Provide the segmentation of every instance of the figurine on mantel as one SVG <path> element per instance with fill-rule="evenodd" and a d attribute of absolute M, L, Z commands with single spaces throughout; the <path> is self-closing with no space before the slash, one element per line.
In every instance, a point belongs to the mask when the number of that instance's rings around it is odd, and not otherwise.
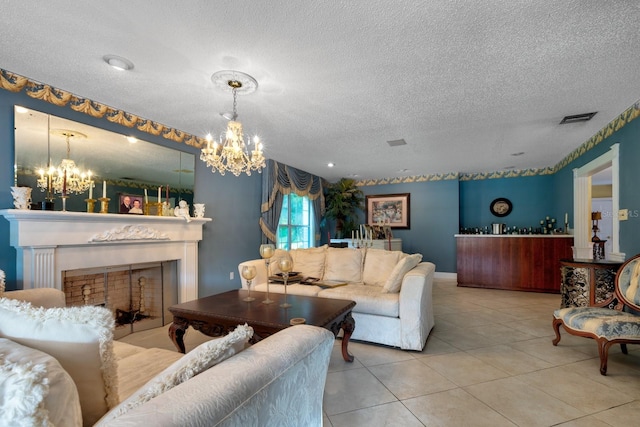
<path fill-rule="evenodd" d="M 183 218 L 188 222 L 192 221 L 191 220 L 189 212 L 189 208 L 187 202 L 184 200 L 180 200 L 179 204 L 178 206 L 174 208 L 174 216 Z"/>

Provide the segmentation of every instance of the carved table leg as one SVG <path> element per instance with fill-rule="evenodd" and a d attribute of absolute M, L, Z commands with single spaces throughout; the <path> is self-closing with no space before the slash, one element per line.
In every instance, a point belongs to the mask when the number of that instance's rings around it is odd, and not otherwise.
<path fill-rule="evenodd" d="M 170 338 L 174 344 L 181 353 L 186 353 L 183 338 L 187 328 L 188 328 L 189 324 L 188 320 L 180 318 L 174 316 L 173 322 L 170 326 L 168 332 Z"/>
<path fill-rule="evenodd" d="M 348 352 L 348 346 L 350 338 L 355 328 L 355 321 L 352 317 L 351 313 L 348 313 L 341 325 L 344 332 L 342 342 L 342 355 L 344 360 L 348 362 L 353 362 L 354 358 L 355 357 Z"/>

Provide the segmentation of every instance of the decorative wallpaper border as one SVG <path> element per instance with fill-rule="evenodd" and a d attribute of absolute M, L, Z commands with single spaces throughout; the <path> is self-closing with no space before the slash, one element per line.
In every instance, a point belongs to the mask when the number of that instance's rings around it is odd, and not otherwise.
<path fill-rule="evenodd" d="M 74 111 L 86 114 L 95 118 L 105 118 L 111 122 L 130 128 L 134 127 L 141 131 L 176 142 L 200 148 L 207 142 L 204 138 L 198 137 L 167 126 L 108 106 L 73 94 L 27 78 L 0 68 L 0 89 L 6 90 L 17 93 L 23 91 L 30 97 L 44 101 L 60 107 L 68 106 Z"/>
<path fill-rule="evenodd" d="M 48 102 L 57 106 L 63 107 L 68 105 L 72 110 L 86 114 L 96 118 L 103 118 L 126 127 L 132 128 L 179 143 L 183 143 L 201 149 L 207 141 L 205 139 L 129 113 L 102 104 L 27 78 L 0 68 L 0 89 L 16 92 L 24 91 L 30 97 Z M 633 120 L 640 117 L 640 100 L 639 100 L 554 166 L 545 168 L 535 168 L 519 170 L 507 170 L 478 173 L 464 173 L 452 172 L 448 173 L 364 180 L 356 180 L 356 186 L 366 186 L 453 180 L 465 181 L 504 178 L 522 177 L 554 174 L 591 149 Z"/>
<path fill-rule="evenodd" d="M 439 181 L 445 179 L 457 179 L 464 181 L 505 178 L 523 177 L 554 174 L 581 156 L 630 122 L 640 117 L 640 100 L 634 104 L 610 122 L 593 136 L 568 155 L 553 167 L 524 169 L 520 170 L 506 170 L 490 172 L 476 173 L 456 173 L 414 176 L 398 178 L 387 178 L 357 181 L 356 186 L 371 186 L 375 185 L 409 183 L 431 181 Z"/>

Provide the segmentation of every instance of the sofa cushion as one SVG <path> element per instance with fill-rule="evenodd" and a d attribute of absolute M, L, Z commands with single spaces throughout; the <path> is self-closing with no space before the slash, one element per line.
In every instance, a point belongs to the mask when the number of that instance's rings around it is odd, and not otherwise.
<path fill-rule="evenodd" d="M 399 251 L 389 251 L 381 249 L 375 249 L 371 248 L 366 250 L 363 272 L 363 280 L 365 285 L 384 286 L 388 278 L 402 257 L 407 255 Z"/>
<path fill-rule="evenodd" d="M 107 308 L 90 306 L 61 308 L 36 308 L 27 302 L 0 297 L 0 337 L 8 338 L 18 343 L 44 352 L 54 357 L 71 377 L 74 381 L 78 391 L 84 425 L 92 425 L 112 407 L 116 405 L 118 400 L 116 364 L 112 346 L 114 323 L 113 314 Z"/>
<path fill-rule="evenodd" d="M 407 256 L 400 260 L 387 279 L 383 289 L 383 293 L 396 293 L 400 292 L 401 287 L 404 276 L 407 273 L 419 264 L 422 260 L 422 254 L 413 254 Z"/>
<path fill-rule="evenodd" d="M 351 283 L 362 283 L 362 269 L 364 258 L 364 250 L 349 248 L 333 248 L 329 247 L 327 251 L 324 275 L 322 280 L 331 281 L 345 281 Z"/>
<path fill-rule="evenodd" d="M 182 357 L 151 380 L 101 419 L 100 423 L 107 422 L 143 404 L 204 371 L 241 351 L 246 347 L 249 340 L 253 335 L 253 329 L 245 324 L 239 326 L 232 332 L 222 338 L 209 341 L 202 344 Z"/>
<path fill-rule="evenodd" d="M 399 293 L 383 293 L 381 287 L 363 285 L 361 284 L 349 284 L 349 285 L 323 290 L 318 293 L 318 297 L 326 298 L 352 300 L 356 302 L 353 312 L 364 313 L 397 318 L 399 315 Z"/>
<path fill-rule="evenodd" d="M 293 269 L 298 272 L 304 277 L 322 278 L 324 271 L 325 260 L 327 245 L 315 248 L 300 249 L 296 249 L 289 251 L 293 260 Z"/>
<path fill-rule="evenodd" d="M 0 425 L 7 426 L 82 426 L 82 416 L 77 388 L 69 375 L 55 358 L 41 351 L 24 346 L 5 338 L 0 338 Z"/>

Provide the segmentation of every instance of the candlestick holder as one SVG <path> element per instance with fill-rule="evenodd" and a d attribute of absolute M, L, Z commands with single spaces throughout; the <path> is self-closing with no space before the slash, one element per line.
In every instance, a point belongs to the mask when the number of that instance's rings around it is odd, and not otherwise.
<path fill-rule="evenodd" d="M 163 216 L 163 203 L 161 202 L 157 202 L 156 204 L 155 202 L 156 210 L 156 216 Z"/>
<path fill-rule="evenodd" d="M 96 199 L 88 198 L 89 199 L 85 199 L 85 201 L 87 204 L 87 213 L 94 213 L 95 203 L 97 201 Z"/>
<path fill-rule="evenodd" d="M 101 203 L 101 207 L 100 212 L 101 213 L 105 214 L 108 213 L 108 206 L 110 199 L 110 198 L 103 197 L 98 199 Z"/>
<path fill-rule="evenodd" d="M 60 197 L 62 201 L 62 211 L 65 212 L 66 212 L 66 201 L 68 198 L 68 196 L 64 195 L 60 196 Z"/>
<path fill-rule="evenodd" d="M 162 205 L 162 216 L 174 216 L 173 211 L 170 206 L 168 202 L 163 202 Z"/>

